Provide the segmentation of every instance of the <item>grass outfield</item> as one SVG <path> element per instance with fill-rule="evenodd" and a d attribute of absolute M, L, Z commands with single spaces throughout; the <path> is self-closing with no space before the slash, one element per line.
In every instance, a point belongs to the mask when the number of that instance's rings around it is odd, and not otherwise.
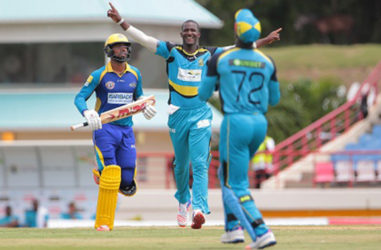
<path fill-rule="evenodd" d="M 285 47 L 263 48 L 261 50 L 272 57 L 275 61 L 277 68 L 277 72 L 278 78 L 282 81 L 290 81 L 297 80 L 301 78 L 306 78 L 314 80 L 318 80 L 322 78 L 330 78 L 339 80 L 344 84 L 349 84 L 355 81 L 362 82 L 365 78 L 381 59 L 379 55 L 381 54 L 381 46 L 378 44 L 365 44 L 348 46 L 328 45 L 316 44 L 314 45 L 286 46 Z"/>
<path fill-rule="evenodd" d="M 223 231 L 222 227 L 205 227 L 201 230 L 193 230 L 189 228 L 184 229 L 172 227 L 119 227 L 111 232 L 98 232 L 93 229 L 29 229 L 22 228 L 12 229 L 0 229 L 0 249 L 113 249 L 244 249 L 244 247 L 249 241 L 248 235 L 246 235 L 246 243 L 242 244 L 223 244 L 219 242 L 219 238 Z M 331 249 L 338 250 L 359 249 L 363 250 L 380 249 L 381 243 L 381 225 L 361 225 L 359 226 L 273 226 L 272 229 L 278 241 L 277 245 L 268 249 L 280 249 L 284 250 L 293 249 Z"/>

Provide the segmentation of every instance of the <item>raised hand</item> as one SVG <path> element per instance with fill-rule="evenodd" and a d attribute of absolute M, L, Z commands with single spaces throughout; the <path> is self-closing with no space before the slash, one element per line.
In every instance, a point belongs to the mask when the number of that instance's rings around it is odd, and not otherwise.
<path fill-rule="evenodd" d="M 118 23 L 122 18 L 119 13 L 117 9 L 115 8 L 111 2 L 109 2 L 110 8 L 112 8 L 107 11 L 107 16 L 111 18 L 115 23 Z"/>
<path fill-rule="evenodd" d="M 279 28 L 273 31 L 265 38 L 267 42 L 267 44 L 271 44 L 272 42 L 280 40 L 280 31 L 282 31 L 282 28 Z"/>

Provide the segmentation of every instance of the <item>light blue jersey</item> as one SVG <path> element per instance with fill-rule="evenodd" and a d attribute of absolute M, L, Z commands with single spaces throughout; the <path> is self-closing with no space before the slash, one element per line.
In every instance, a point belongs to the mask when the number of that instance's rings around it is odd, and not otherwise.
<path fill-rule="evenodd" d="M 160 41 L 157 48 L 156 54 L 166 59 L 167 65 L 168 83 L 170 92 L 169 103 L 182 108 L 197 108 L 205 105 L 205 101 L 201 101 L 198 97 L 198 89 L 206 75 L 207 69 L 207 62 L 213 54 L 223 50 L 220 48 L 200 48 L 191 54 L 187 53 L 182 47 L 181 45 L 176 45 L 169 42 Z"/>
<path fill-rule="evenodd" d="M 191 200 L 192 204 L 193 210 L 200 210 L 205 214 L 210 213 L 208 205 L 208 171 L 210 159 L 210 147 L 211 131 L 212 111 L 205 101 L 200 100 L 198 96 L 198 87 L 202 85 L 207 73 L 207 62 L 214 53 L 222 51 L 222 48 L 198 48 L 194 53 L 190 54 L 183 49 L 181 45 L 176 45 L 169 42 L 160 41 L 157 47 L 156 54 L 161 56 L 166 59 L 167 65 L 168 83 L 170 93 L 168 104 L 174 105 L 180 108 L 177 111 L 170 114 L 168 120 L 168 125 L 171 139 L 175 153 L 175 165 L 174 169 L 177 191 L 175 196 L 179 203 L 184 204 Z M 193 172 L 193 179 L 192 196 L 190 192 L 189 179 L 189 167 L 191 161 Z"/>
<path fill-rule="evenodd" d="M 225 230 L 230 231 L 239 226 L 244 227 L 254 242 L 256 238 L 265 235 L 269 230 L 263 220 L 262 215 L 256 206 L 249 190 L 248 169 L 250 160 L 264 139 L 267 132 L 267 121 L 265 115 L 269 105 L 276 105 L 280 99 L 279 84 L 276 77 L 275 66 L 271 59 L 258 50 L 238 48 L 237 47 L 213 56 L 209 62 L 207 76 L 203 84 L 199 89 L 199 99 L 206 101 L 212 94 L 218 83 L 222 108 L 224 116 L 220 131 L 220 141 L 219 145 L 220 159 L 219 177 L 222 191 L 225 219 Z"/>
<path fill-rule="evenodd" d="M 199 92 L 201 99 L 206 100 L 210 97 L 216 87 L 218 79 L 220 83 L 219 89 L 223 112 L 228 114 L 235 113 L 241 113 L 252 114 L 257 112 L 264 114 L 267 112 L 268 104 L 273 105 L 277 104 L 280 98 L 279 85 L 276 76 L 276 69 L 271 59 L 267 56 L 257 49 L 250 49 L 234 48 L 227 51 L 214 55 L 209 62 L 208 76 Z"/>

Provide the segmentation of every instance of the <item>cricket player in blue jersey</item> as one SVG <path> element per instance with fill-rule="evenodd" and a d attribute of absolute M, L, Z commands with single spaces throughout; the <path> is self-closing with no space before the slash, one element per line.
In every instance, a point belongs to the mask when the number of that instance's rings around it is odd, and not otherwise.
<path fill-rule="evenodd" d="M 214 54 L 208 63 L 208 70 L 206 79 L 199 89 L 199 96 L 201 100 L 208 100 L 218 84 L 224 117 L 220 131 L 220 161 L 219 176 L 221 184 L 225 218 L 225 232 L 220 239 L 224 243 L 236 243 L 245 241 L 242 227 L 246 229 L 253 241 L 246 249 L 261 249 L 276 244 L 275 237 L 266 225 L 259 210 L 256 206 L 249 190 L 249 183 L 248 174 L 249 162 L 264 139 L 267 131 L 267 121 L 265 115 L 268 109 L 268 105 L 276 105 L 280 98 L 279 84 L 276 75 L 276 69 L 273 60 L 255 48 L 254 50 L 251 45 L 259 38 L 261 30 L 260 23 L 248 9 L 242 9 L 236 12 L 235 21 L 236 47 L 223 52 Z"/>
<path fill-rule="evenodd" d="M 191 228 L 200 229 L 205 222 L 204 214 L 209 214 L 208 199 L 208 171 L 210 160 L 210 149 L 211 129 L 212 111 L 205 101 L 200 100 L 198 96 L 198 88 L 202 83 L 207 71 L 206 63 L 213 54 L 224 50 L 223 48 L 209 47 L 199 47 L 200 29 L 198 23 L 193 20 L 188 20 L 183 23 L 180 34 L 183 40 L 182 44 L 178 45 L 149 36 L 126 22 L 110 2 L 111 9 L 106 12 L 110 18 L 124 29 L 127 35 L 135 41 L 166 60 L 167 66 L 168 82 L 170 94 L 169 99 L 169 112 L 168 127 L 175 154 L 174 172 L 177 190 L 175 196 L 179 203 L 177 218 L 178 225 L 183 228 L 187 225 L 189 209 L 191 204 L 193 209 Z M 280 28 L 270 34 L 267 38 L 258 43 L 267 44 L 279 39 Z M 189 165 L 190 161 L 193 169 L 193 183 L 191 196 L 189 185 Z"/>
<path fill-rule="evenodd" d="M 118 190 L 122 195 L 131 196 L 135 194 L 137 188 L 135 179 L 136 169 L 136 154 L 134 133 L 132 128 L 133 122 L 131 117 L 126 118 L 102 125 L 99 115 L 104 112 L 126 104 L 130 103 L 143 97 L 142 82 L 142 78 L 139 70 L 133 66 L 128 64 L 127 61 L 130 56 L 130 43 L 125 35 L 117 33 L 109 36 L 105 43 L 104 49 L 105 54 L 111 59 L 106 65 L 92 72 L 78 94 L 75 96 L 75 104 L 80 113 L 85 117 L 90 127 L 93 131 L 93 139 L 98 166 L 98 170 L 93 171 L 97 183 L 99 180 L 99 189 L 95 228 L 100 231 L 107 231 L 112 230 L 113 226 Z M 155 108 L 150 105 L 143 110 L 144 118 L 151 119 L 156 113 Z M 96 102 L 95 109 L 88 109 L 86 101 L 93 93 L 94 91 L 96 95 Z"/>
<path fill-rule="evenodd" d="M 3 218 L 0 218 L 0 227 L 18 227 L 19 225 L 19 220 L 18 216 L 17 216 L 13 214 L 11 206 L 7 205 L 5 208 L 5 214 Z"/>

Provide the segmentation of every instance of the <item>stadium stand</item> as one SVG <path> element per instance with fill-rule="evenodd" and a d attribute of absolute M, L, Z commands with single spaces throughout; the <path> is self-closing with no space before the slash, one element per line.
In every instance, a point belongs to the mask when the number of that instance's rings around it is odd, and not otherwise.
<path fill-rule="evenodd" d="M 370 174 L 369 166 L 365 167 L 363 165 L 370 165 L 368 161 L 373 161 L 376 168 L 381 160 L 381 141 L 379 140 L 381 131 L 381 98 L 379 85 L 381 81 L 381 61 L 363 82 L 355 95 L 344 104 L 328 114 L 276 145 L 273 160 L 275 175 L 263 183 L 263 188 L 276 189 L 289 188 L 300 188 L 313 187 L 315 176 L 308 181 L 306 178 L 310 172 L 314 176 L 316 172 L 315 164 L 322 162 L 332 161 L 335 171 L 335 182 L 351 184 L 364 183 L 369 183 L 373 181 L 366 181 L 374 178 Z M 365 93 L 368 97 L 368 116 L 366 117 L 359 115 L 361 113 L 360 106 L 361 100 Z M 355 178 L 355 174 L 359 164 L 361 169 L 359 178 Z M 375 173 L 376 179 L 381 179 L 379 174 Z M 357 156 L 356 151 L 360 151 Z"/>

